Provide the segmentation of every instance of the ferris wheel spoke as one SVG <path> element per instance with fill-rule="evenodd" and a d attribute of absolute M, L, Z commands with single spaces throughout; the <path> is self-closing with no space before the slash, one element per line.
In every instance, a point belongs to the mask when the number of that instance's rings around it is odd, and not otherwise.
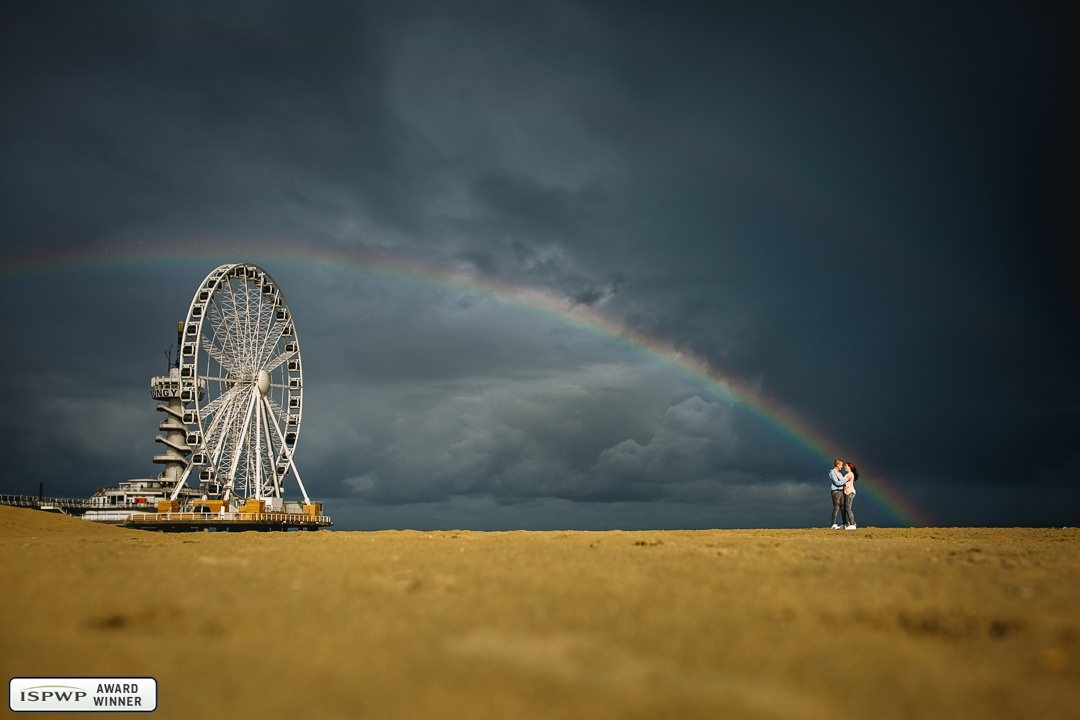
<path fill-rule="evenodd" d="M 265 339 L 269 331 L 269 326 L 273 320 L 273 314 L 270 308 L 266 306 L 260 288 L 252 287 L 249 291 L 248 302 L 249 316 L 248 341 L 249 355 L 252 370 L 260 369 L 265 362 Z"/>
<path fill-rule="evenodd" d="M 203 410 L 203 421 L 208 417 L 212 418 L 210 427 L 207 428 L 207 442 L 209 442 L 220 434 L 230 424 L 234 409 L 239 393 L 237 389 L 214 400 L 208 407 L 210 411 L 209 415 Z"/>
<path fill-rule="evenodd" d="M 265 368 L 268 372 L 280 365 L 280 361 L 284 361 L 287 357 L 283 359 L 280 355 L 272 361 L 270 359 L 279 342 L 284 335 L 284 331 L 288 325 L 287 321 L 279 321 L 275 319 L 267 328 L 267 332 L 258 351 L 258 355 L 261 366 L 271 362 L 276 363 L 271 367 Z"/>
<path fill-rule="evenodd" d="M 238 375 L 240 370 L 241 366 L 235 347 L 235 343 L 231 342 L 231 337 L 225 334 L 215 333 L 214 339 L 207 342 L 207 353 L 215 360 L 219 363 L 222 369 L 231 374 Z"/>
<path fill-rule="evenodd" d="M 257 403 L 258 393 L 257 387 L 253 399 L 254 404 L 253 408 L 255 412 L 253 418 L 254 426 L 249 445 L 249 449 L 253 445 L 255 468 L 255 473 L 253 477 L 255 488 L 255 497 L 260 499 L 263 493 L 262 472 L 262 420 L 261 403 Z M 251 462 L 249 458 L 248 467 L 251 468 Z"/>
<path fill-rule="evenodd" d="M 247 450 L 245 445 L 250 427 L 251 416 L 257 400 L 257 391 L 250 396 L 244 418 L 239 428 L 239 435 L 236 441 L 235 448 L 229 470 L 226 476 L 231 491 L 236 479 L 236 472 L 244 450 Z"/>
<path fill-rule="evenodd" d="M 246 331 L 248 357 L 252 364 L 252 369 L 258 367 L 258 358 L 262 319 L 262 297 L 255 287 L 245 286 L 245 307 L 248 324 Z"/>
<path fill-rule="evenodd" d="M 249 353 L 250 332 L 246 293 L 242 287 L 235 287 L 235 283 L 230 283 L 230 288 L 235 291 L 235 300 L 237 325 L 236 332 L 234 336 L 237 341 L 237 356 L 242 365 L 246 364 Z"/>
<path fill-rule="evenodd" d="M 277 457 L 279 451 L 275 448 L 270 431 L 270 425 L 273 421 L 266 403 L 259 403 L 258 411 L 262 417 L 262 425 L 268 461 L 269 473 L 272 480 L 275 492 L 280 496 L 282 479 L 277 470 Z"/>
<path fill-rule="evenodd" d="M 288 321 L 277 319 L 277 311 L 282 307 L 279 294 L 274 297 L 273 302 L 266 304 L 260 304 L 261 316 L 265 321 L 264 326 L 260 328 L 259 346 L 258 351 L 261 364 L 265 364 L 272 355 Z M 264 298 L 264 294 L 260 293 L 260 301 Z"/>
<path fill-rule="evenodd" d="M 227 498 L 231 497 L 235 484 L 235 473 L 243 455 L 245 412 L 245 405 L 249 410 L 249 402 L 245 403 L 242 398 L 237 398 L 237 402 L 231 404 L 228 422 L 221 426 L 220 441 L 214 453 L 214 465 L 222 476 L 222 497 Z"/>
<path fill-rule="evenodd" d="M 259 328 L 257 343 L 258 348 L 257 355 L 258 366 L 261 367 L 265 364 L 266 358 L 266 341 L 270 334 L 273 325 L 274 311 L 272 304 L 267 304 L 265 294 L 261 292 L 261 287 L 257 289 L 259 300 L 258 306 Z"/>
<path fill-rule="evenodd" d="M 213 297 L 208 315 L 213 332 L 213 338 L 219 345 L 219 349 L 222 354 L 231 352 L 230 340 L 235 334 L 235 310 L 232 306 L 231 297 L 227 297 L 223 294 L 219 298 L 218 294 Z M 228 282 L 224 287 L 229 288 Z"/>
<path fill-rule="evenodd" d="M 261 437 L 263 442 L 264 454 L 267 470 L 266 475 L 266 489 L 273 496 L 280 496 L 282 488 L 281 483 L 282 479 L 277 470 L 278 450 L 275 446 L 270 430 L 270 425 L 274 420 L 267 411 L 265 403 L 259 403 L 257 410 L 260 416 L 260 422 L 262 433 Z"/>
<path fill-rule="evenodd" d="M 219 429 L 223 423 L 227 424 L 227 420 L 231 406 L 231 399 L 230 395 L 225 395 L 215 399 L 214 403 L 219 403 L 211 411 L 210 415 L 215 415 L 206 429 L 204 439 L 204 444 L 207 448 L 216 447 L 215 441 Z M 227 410 L 221 414 L 216 414 L 217 411 L 223 407 Z M 205 421 L 208 416 L 204 410 L 201 420 Z"/>
<path fill-rule="evenodd" d="M 267 411 L 267 418 L 271 425 L 280 428 L 278 420 L 282 424 L 287 423 L 287 415 L 278 411 L 280 410 L 269 396 L 262 396 L 260 405 Z"/>
<path fill-rule="evenodd" d="M 285 362 L 297 354 L 297 351 L 293 350 L 292 351 L 284 352 L 280 354 L 268 362 L 263 368 L 269 373 L 281 366 Z M 272 345 L 270 349 L 274 349 Z"/>
<path fill-rule="evenodd" d="M 231 386 L 233 386 L 240 381 L 235 378 L 226 376 L 215 376 L 200 374 L 200 378 L 204 380 L 223 383 L 227 383 Z"/>
<path fill-rule="evenodd" d="M 232 308 L 232 324 L 229 337 L 231 345 L 231 349 L 235 359 L 237 370 L 243 370 L 247 369 L 249 350 L 248 344 L 249 340 L 249 333 L 245 293 L 237 287 L 235 281 L 230 281 L 228 287 L 230 294 L 230 304 Z"/>
<path fill-rule="evenodd" d="M 215 295 L 212 299 L 207 312 L 207 319 L 216 336 L 223 338 L 227 337 L 230 333 L 232 324 L 231 319 L 232 315 L 227 307 L 223 299 Z"/>
<path fill-rule="evenodd" d="M 217 447 L 221 440 L 234 423 L 239 407 L 242 403 L 243 394 L 241 388 L 237 388 L 214 401 L 225 400 L 222 404 L 226 411 L 215 417 L 207 431 L 207 444 L 214 442 Z"/>
<path fill-rule="evenodd" d="M 231 277 L 223 283 L 219 313 L 221 320 L 220 330 L 222 337 L 221 343 L 223 352 L 228 352 L 233 361 L 233 369 L 239 370 L 241 366 L 240 359 L 242 352 L 240 341 L 243 335 L 243 330 L 241 322 L 242 317 Z"/>
<path fill-rule="evenodd" d="M 213 340 L 203 335 L 204 342 L 203 346 L 207 354 L 219 364 L 226 372 L 239 374 L 239 365 L 234 357 L 230 356 L 225 348 L 217 346 Z"/>
<path fill-rule="evenodd" d="M 291 453 L 287 456 L 288 465 L 292 471 L 302 495 L 305 503 L 310 503 L 310 499 L 296 466 Z M 282 431 L 276 424 L 273 424 L 274 429 L 281 442 L 283 450 L 287 445 L 285 434 Z M 267 396 L 262 399 L 268 401 Z"/>
<path fill-rule="evenodd" d="M 266 396 L 264 399 L 267 403 L 273 414 L 283 423 L 288 423 L 288 415 L 283 408 L 280 407 L 270 396 Z"/>
<path fill-rule="evenodd" d="M 242 300 L 241 317 L 243 321 L 242 326 L 243 351 L 246 359 L 250 359 L 252 352 L 252 343 L 254 339 L 253 316 L 251 304 L 251 297 L 246 283 L 240 286 L 240 291 L 237 297 Z"/>
<path fill-rule="evenodd" d="M 240 387 L 235 385 L 220 396 L 215 398 L 200 409 L 200 413 L 204 419 L 209 417 L 224 405 L 230 401 L 232 397 Z"/>
<path fill-rule="evenodd" d="M 274 431 L 273 435 L 278 441 L 278 451 L 279 453 L 286 448 L 285 437 L 285 433 L 281 426 L 276 422 L 274 417 L 271 417 L 269 413 L 267 418 L 270 422 L 269 424 Z M 263 397 L 263 404 L 270 413 L 273 413 L 273 404 L 268 397 Z M 282 420 L 282 423 L 287 423 L 287 420 Z"/>
<path fill-rule="evenodd" d="M 226 439 L 235 429 L 235 419 L 239 414 L 241 404 L 239 392 L 231 397 L 228 403 L 226 412 L 216 417 L 208 431 L 203 443 L 211 455 L 210 465 L 214 467 L 220 467 L 227 445 Z"/>

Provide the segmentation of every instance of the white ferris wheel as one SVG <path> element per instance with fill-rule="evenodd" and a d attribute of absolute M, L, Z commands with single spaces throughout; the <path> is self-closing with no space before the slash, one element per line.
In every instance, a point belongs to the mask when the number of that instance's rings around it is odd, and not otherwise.
<path fill-rule="evenodd" d="M 183 423 L 186 429 L 187 465 L 171 496 L 175 501 L 192 473 L 196 473 L 204 496 L 231 501 L 281 498 L 287 482 L 294 478 L 306 504 L 310 502 L 294 460 L 302 417 L 303 377 L 299 343 L 292 315 L 282 292 L 269 273 L 252 264 L 223 264 L 208 274 L 197 289 L 180 330 L 179 373 Z"/>

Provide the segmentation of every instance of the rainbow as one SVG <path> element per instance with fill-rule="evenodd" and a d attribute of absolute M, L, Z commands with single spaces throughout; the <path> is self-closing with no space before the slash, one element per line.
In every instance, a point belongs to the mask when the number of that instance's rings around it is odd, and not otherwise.
<path fill-rule="evenodd" d="M 128 266 L 145 267 L 146 262 L 217 264 L 238 259 L 259 264 L 271 271 L 275 263 L 314 265 L 334 270 L 344 269 L 431 284 L 492 297 L 499 301 L 553 317 L 582 330 L 611 338 L 628 348 L 660 361 L 756 418 L 821 461 L 823 477 L 835 457 L 844 457 L 842 447 L 788 408 L 695 355 L 663 339 L 648 335 L 593 308 L 541 289 L 513 285 L 461 268 L 448 268 L 381 252 L 309 247 L 299 248 L 264 244 L 228 243 L 228 253 L 195 246 L 181 255 L 147 246 L 124 247 L 117 255 L 104 255 L 101 250 L 57 253 L 20 259 L 0 269 L 0 278 L 12 279 L 65 270 L 105 269 Z M 902 526 L 932 526 L 931 518 L 891 486 L 888 480 L 877 474 L 860 483 L 860 489 Z"/>

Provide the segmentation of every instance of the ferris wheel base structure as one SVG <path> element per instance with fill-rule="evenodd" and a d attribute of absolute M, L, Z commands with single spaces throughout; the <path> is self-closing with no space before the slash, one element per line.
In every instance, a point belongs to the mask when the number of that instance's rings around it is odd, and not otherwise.
<path fill-rule="evenodd" d="M 322 513 L 322 503 L 287 503 L 280 512 L 268 509 L 263 501 L 248 500 L 234 511 L 221 501 L 207 501 L 194 502 L 189 509 L 181 511 L 176 501 L 160 501 L 155 513 L 133 513 L 121 524 L 125 527 L 136 529 L 179 532 L 207 530 L 224 531 L 242 531 L 253 530 L 262 531 L 317 530 L 334 525 L 331 519 Z"/>

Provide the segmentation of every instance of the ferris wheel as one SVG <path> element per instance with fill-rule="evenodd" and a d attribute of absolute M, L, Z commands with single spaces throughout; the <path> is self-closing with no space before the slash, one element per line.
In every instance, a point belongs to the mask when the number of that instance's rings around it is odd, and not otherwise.
<path fill-rule="evenodd" d="M 188 463 L 171 496 L 175 500 L 194 472 L 206 497 L 231 501 L 282 498 L 286 482 L 293 477 L 306 503 L 310 502 L 294 460 L 302 417 L 303 377 L 299 343 L 292 315 L 282 292 L 269 273 L 252 264 L 223 264 L 208 274 L 197 289 L 180 330 L 179 373 L 183 423 L 185 427 Z"/>

